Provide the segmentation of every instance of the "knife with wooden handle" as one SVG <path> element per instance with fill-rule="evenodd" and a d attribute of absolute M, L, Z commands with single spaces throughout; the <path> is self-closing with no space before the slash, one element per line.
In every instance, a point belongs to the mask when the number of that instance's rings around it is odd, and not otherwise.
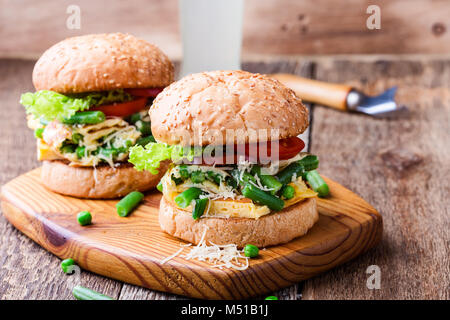
<path fill-rule="evenodd" d="M 352 89 L 353 88 L 347 85 L 328 83 L 296 76 L 291 74 L 272 74 L 270 76 L 278 80 L 291 89 L 303 100 L 327 106 L 341 110 L 347 110 L 347 96 Z"/>
<path fill-rule="evenodd" d="M 378 96 L 370 97 L 348 85 L 342 84 L 329 83 L 300 77 L 290 74 L 283 74 L 271 74 L 269 76 L 278 80 L 285 85 L 293 90 L 302 100 L 326 106 L 343 111 L 350 111 L 363 113 L 372 116 L 381 118 L 392 117 L 398 117 L 399 114 L 403 115 L 409 111 L 405 106 L 398 107 L 394 99 L 396 87 L 387 90 Z"/>

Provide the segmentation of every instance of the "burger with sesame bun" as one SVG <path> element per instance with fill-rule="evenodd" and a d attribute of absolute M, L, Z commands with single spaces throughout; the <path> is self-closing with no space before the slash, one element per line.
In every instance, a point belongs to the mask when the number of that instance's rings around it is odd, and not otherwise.
<path fill-rule="evenodd" d="M 308 127 L 308 111 L 294 92 L 276 80 L 263 75 L 240 71 L 216 71 L 190 75 L 168 86 L 154 101 L 150 110 L 151 128 L 156 141 L 145 146 L 135 146 L 131 148 L 129 161 L 139 170 L 146 170 L 157 175 L 160 162 L 170 159 L 172 163 L 158 186 L 163 195 L 160 205 L 159 220 L 161 228 L 171 235 L 196 244 L 204 240 L 218 245 L 233 244 L 242 247 L 248 244 L 264 247 L 287 242 L 306 233 L 318 219 L 316 197 L 328 195 L 328 187 L 317 171 L 318 157 L 301 151 L 306 144 L 297 136 Z"/>
<path fill-rule="evenodd" d="M 173 81 L 174 68 L 172 64 L 164 53 L 154 45 L 130 35 L 115 33 L 113 34 L 94 34 L 65 39 L 48 49 L 37 62 L 33 71 L 33 83 L 37 91 L 23 94 L 20 101 L 26 108 L 29 127 L 34 130 L 37 140 L 38 160 L 43 161 L 41 176 L 43 184 L 50 189 L 61 194 L 85 198 L 111 198 L 120 197 L 134 190 L 144 191 L 155 187 L 167 167 L 167 162 L 163 162 L 158 173 L 154 174 L 147 171 L 138 172 L 127 162 L 130 146 L 145 145 L 154 140 L 151 130 L 148 110 L 154 98 L 168 85 Z"/>

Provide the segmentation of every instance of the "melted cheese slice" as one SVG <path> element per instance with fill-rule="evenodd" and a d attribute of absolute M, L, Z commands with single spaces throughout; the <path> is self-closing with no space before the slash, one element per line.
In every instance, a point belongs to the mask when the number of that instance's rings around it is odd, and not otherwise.
<path fill-rule="evenodd" d="M 103 158 L 102 155 L 88 155 L 88 151 L 93 151 L 105 143 L 117 148 L 125 145 L 126 141 L 130 141 L 134 144 L 141 135 L 141 134 L 135 127 L 130 125 L 121 118 L 110 118 L 100 123 L 92 125 L 67 125 L 54 121 L 50 123 L 45 128 L 43 135 L 43 139 L 38 140 L 38 160 L 48 160 L 65 159 L 71 161 L 70 165 L 83 166 L 95 166 L 102 160 L 107 161 L 112 167 L 114 164 L 112 158 Z M 66 139 L 70 139 L 74 133 L 83 135 L 83 139 L 80 146 L 84 146 L 86 151 L 85 156 L 80 159 L 75 153 L 66 153 L 62 154 L 59 150 L 62 144 Z M 129 155 L 123 152 L 115 161 L 124 161 Z M 29 118 L 29 127 L 33 127 L 37 126 L 36 122 Z M 98 140 L 104 137 L 103 141 Z"/>
<path fill-rule="evenodd" d="M 220 191 L 217 194 L 219 198 L 215 197 L 209 201 L 205 214 L 201 217 L 234 218 L 244 218 L 257 219 L 272 212 L 268 207 L 254 203 L 251 199 L 246 198 L 226 199 L 220 198 Z M 194 185 L 187 180 L 186 182 L 177 186 L 170 177 L 172 170 L 169 170 L 164 176 L 161 181 L 163 186 L 163 195 L 166 200 L 177 206 L 173 199 L 183 191 L 194 186 L 199 187 L 210 192 L 215 189 L 219 191 L 220 187 L 209 181 L 205 181 L 202 185 Z M 285 208 L 286 208 L 302 201 L 307 198 L 316 197 L 317 193 L 310 189 L 301 178 L 289 184 L 295 189 L 295 196 L 289 200 L 285 200 Z M 185 208 L 178 208 L 190 213 L 193 209 L 192 205 Z"/>
<path fill-rule="evenodd" d="M 37 142 L 37 160 L 41 161 L 48 160 L 54 160 L 65 159 L 57 153 L 52 150 L 49 145 L 46 144 L 43 139 L 38 139 Z"/>

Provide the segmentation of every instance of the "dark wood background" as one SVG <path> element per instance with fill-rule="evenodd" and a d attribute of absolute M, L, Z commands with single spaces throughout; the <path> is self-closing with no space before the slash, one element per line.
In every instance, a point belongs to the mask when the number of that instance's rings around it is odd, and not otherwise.
<path fill-rule="evenodd" d="M 355 54 L 414 54 L 421 53 L 444 54 L 450 53 L 450 0 L 347 0 L 343 1 L 327 0 L 245 0 L 243 36 L 243 58 L 257 56 L 280 55 Z M 28 57 L 37 58 L 45 49 L 64 38 L 82 34 L 106 32 L 128 32 L 157 44 L 173 59 L 179 59 L 181 55 L 181 41 L 178 19 L 178 0 L 135 0 L 131 1 L 87 0 L 0 0 L 0 57 Z M 377 4 L 381 10 L 381 30 L 369 30 L 366 26 L 366 21 L 369 16 L 366 12 L 368 5 Z M 81 30 L 70 30 L 65 27 L 68 16 L 66 10 L 69 5 L 79 5 L 81 12 Z"/>
<path fill-rule="evenodd" d="M 314 62 L 303 59 L 250 62 L 243 65 L 246 70 L 265 73 L 286 72 L 329 81 L 348 83 L 369 93 L 376 94 L 394 85 L 399 85 L 398 101 L 407 105 L 412 111 L 409 118 L 397 120 L 379 120 L 356 114 L 347 114 L 317 106 L 311 106 L 312 118 L 309 145 L 310 151 L 319 155 L 321 172 L 354 191 L 376 207 L 384 218 L 384 238 L 379 246 L 356 259 L 331 271 L 276 293 L 281 299 L 450 299 L 450 261 L 449 257 L 450 223 L 450 181 L 450 60 L 433 58 L 408 58 L 404 60 L 329 58 Z M 0 299 L 70 299 L 73 280 L 61 272 L 59 259 L 45 251 L 15 229 L 0 214 Z M 18 104 L 20 94 L 32 89 L 31 74 L 34 62 L 16 59 L 0 59 L 0 132 L 0 185 L 40 164 L 35 159 L 35 140 L 31 131 L 26 128 L 24 109 Z M 148 290 L 109 279 L 82 271 L 81 280 L 83 285 L 120 299 L 177 299 L 181 297 Z M 375 264 L 381 268 L 381 289 L 368 290 L 366 268 Z"/>

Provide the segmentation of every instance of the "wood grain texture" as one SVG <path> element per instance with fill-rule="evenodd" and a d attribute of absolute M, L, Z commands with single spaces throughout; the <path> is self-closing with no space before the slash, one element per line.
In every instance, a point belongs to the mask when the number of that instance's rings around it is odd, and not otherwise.
<path fill-rule="evenodd" d="M 393 85 L 399 85 L 398 101 L 406 104 L 414 111 L 411 118 L 397 121 L 377 120 L 364 116 L 339 112 L 320 107 L 313 107 L 312 114 L 311 151 L 320 155 L 321 171 L 368 200 L 383 214 L 384 228 L 383 240 L 378 247 L 348 263 L 315 277 L 274 293 L 284 299 L 324 299 L 450 299 L 449 220 L 449 133 L 450 61 L 423 57 L 419 60 L 403 61 L 398 56 L 394 61 L 356 58 L 322 59 L 313 64 L 304 58 L 297 60 L 282 60 L 245 64 L 244 68 L 250 71 L 266 73 L 286 72 L 333 82 L 341 81 L 375 94 Z M 47 252 L 17 230 L 0 214 L 0 299 L 71 299 L 69 277 L 62 274 L 59 267 L 60 259 Z M 31 72 L 34 62 L 29 61 L 0 59 L 0 131 L 2 135 L 0 142 L 0 185 L 38 166 L 35 156 L 35 142 L 32 131 L 27 129 L 23 109 L 18 103 L 19 94 L 32 89 Z M 81 272 L 82 284 L 121 299 L 176 299 L 181 297 L 126 284 L 87 272 Z M 367 267 L 374 264 L 381 266 L 381 290 L 370 290 L 366 287 Z M 437 178 L 441 185 L 434 184 Z"/>
<path fill-rule="evenodd" d="M 4 263 L 0 265 L 0 299 L 71 299 L 70 290 L 59 290 L 55 293 L 56 288 L 62 287 L 67 289 L 69 278 L 60 273 L 59 259 L 48 253 L 11 226 L 4 217 L 0 214 L 0 261 Z M 18 102 L 21 93 L 34 90 L 31 81 L 31 73 L 34 65 L 34 61 L 14 59 L 0 59 L 0 104 L 1 108 L 0 121 L 3 138 L 0 141 L 0 145 L 5 152 L 0 152 L 0 186 L 15 177 L 36 167 L 40 164 L 36 159 L 35 141 L 32 131 L 27 128 L 23 107 Z M 95 288 L 100 292 L 104 286 L 106 294 L 123 299 L 179 299 L 180 296 L 154 291 L 113 280 L 87 272 L 83 272 L 81 278 L 85 286 Z M 269 73 L 286 72 L 306 77 L 311 77 L 312 64 L 307 61 L 277 61 L 275 62 L 260 62 L 244 63 L 243 69 L 253 72 Z M 295 299 L 301 296 L 301 283 L 274 293 L 282 299 Z M 28 273 L 17 273 L 16 269 L 26 269 Z M 48 272 L 42 272 L 41 265 L 47 266 Z M 309 139 L 307 132 L 303 138 L 307 144 Z M 176 75 L 180 64 L 175 62 Z"/>
<path fill-rule="evenodd" d="M 71 299 L 71 280 L 62 273 L 59 265 L 60 260 L 50 253 L 46 251 L 8 223 L 4 216 L 0 214 L 0 300 L 7 299 Z M 27 129 L 24 111 L 18 102 L 20 94 L 33 89 L 31 81 L 31 72 L 34 65 L 34 61 L 14 60 L 0 60 L 0 109 L 0 125 L 2 137 L 0 141 L 0 148 L 4 151 L 0 153 L 0 184 L 2 185 L 18 175 L 37 167 L 39 163 L 36 159 L 35 139 L 31 130 Z M 89 272 L 82 272 L 80 281 L 85 285 L 106 293 L 114 297 L 118 297 L 122 283 L 95 275 Z"/>
<path fill-rule="evenodd" d="M 2 187 L 1 200 L 3 215 L 18 229 L 49 251 L 63 259 L 73 258 L 82 269 L 122 281 L 156 290 L 202 299 L 242 299 L 265 294 L 309 278 L 349 260 L 373 247 L 380 241 L 382 232 L 382 218 L 373 207 L 347 189 L 327 178 L 331 196 L 318 202 L 320 219 L 307 234 L 286 244 L 267 248 L 260 251 L 259 258 L 250 260 L 250 267 L 243 271 L 213 268 L 206 262 L 184 259 L 181 254 L 164 264 L 160 262 L 180 249 L 181 241 L 166 234 L 159 228 L 158 213 L 161 194 L 156 191 L 147 194 L 143 203 L 127 218 L 119 217 L 115 211 L 116 200 L 83 200 L 56 194 L 46 189 L 40 182 L 40 167 L 16 178 Z M 77 223 L 76 214 L 84 209 L 93 213 L 93 225 L 82 227 Z M 191 249 L 185 248 L 184 254 Z"/>
<path fill-rule="evenodd" d="M 394 85 L 398 85 L 397 101 L 411 108 L 411 115 L 408 119 L 392 120 L 378 120 L 362 115 L 344 113 L 320 107 L 314 107 L 314 118 L 311 137 L 311 152 L 319 155 L 321 172 L 334 178 L 376 206 L 383 216 L 385 229 L 382 244 L 368 254 L 325 275 L 305 282 L 303 295 L 305 299 L 426 299 L 450 299 L 450 204 L 449 200 L 450 188 L 450 61 L 378 61 L 374 63 L 343 61 L 337 61 L 316 65 L 316 79 L 349 84 L 371 94 L 377 94 Z M 366 286 L 366 281 L 369 276 L 365 271 L 369 265 L 378 265 L 381 270 L 381 289 L 369 290 Z"/>
<path fill-rule="evenodd" d="M 450 14 L 450 3 L 446 0 L 380 0 L 375 2 L 368 0 L 348 0 L 344 3 L 331 0 L 246 0 L 244 11 L 243 42 L 243 55 L 275 55 L 370 53 L 438 53 L 445 54 L 450 51 L 450 26 L 448 18 Z M 181 39 L 178 20 L 178 0 L 153 1 L 134 0 L 132 5 L 124 1 L 91 0 L 62 0 L 58 1 L 46 0 L 39 1 L 27 0 L 16 1 L 0 0 L 0 57 L 29 57 L 36 58 L 51 45 L 67 37 L 83 34 L 121 31 L 131 33 L 157 44 L 172 58 L 181 58 Z M 367 7 L 373 4 L 379 5 L 381 10 L 381 30 L 369 30 L 366 26 L 366 21 L 369 16 L 366 12 Z M 81 12 L 81 30 L 71 30 L 66 27 L 66 21 L 69 16 L 66 12 L 68 5 L 79 5 Z"/>

